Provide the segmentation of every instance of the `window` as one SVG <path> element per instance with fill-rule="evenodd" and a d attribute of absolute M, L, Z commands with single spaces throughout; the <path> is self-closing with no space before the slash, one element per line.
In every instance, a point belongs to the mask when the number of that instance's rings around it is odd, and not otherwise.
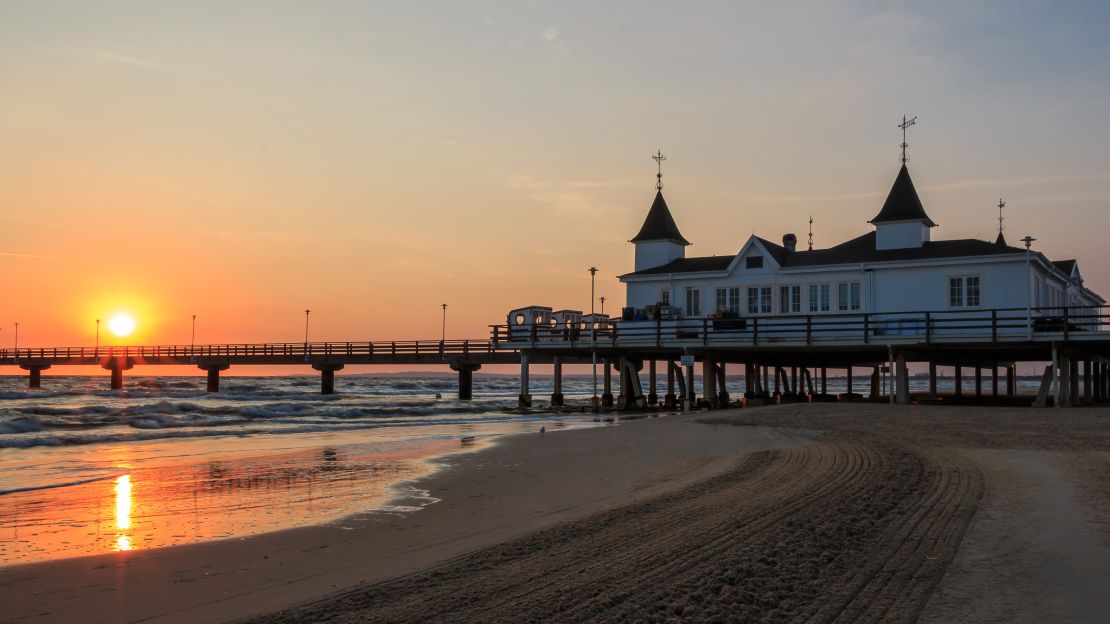
<path fill-rule="evenodd" d="M 758 287 L 747 287 L 747 310 L 749 314 L 769 314 L 772 310 L 771 291 L 771 286 L 762 286 Z"/>
<path fill-rule="evenodd" d="M 948 294 L 950 307 L 978 307 L 981 303 L 980 276 L 957 276 L 949 278 Z"/>
<path fill-rule="evenodd" d="M 826 312 L 830 310 L 830 294 L 831 288 L 829 284 L 812 284 L 808 286 L 809 304 L 809 312 Z"/>
<path fill-rule="evenodd" d="M 838 311 L 858 311 L 861 307 L 861 286 L 859 282 L 853 282 L 849 283 L 842 283 L 838 284 Z"/>
<path fill-rule="evenodd" d="M 747 269 L 758 269 L 763 268 L 763 256 L 750 256 L 746 258 L 746 263 L 745 265 Z"/>
<path fill-rule="evenodd" d="M 659 301 L 661 305 L 666 306 L 670 306 L 670 289 L 662 289 L 660 292 L 660 299 Z"/>
<path fill-rule="evenodd" d="M 780 286 L 780 313 L 788 314 L 801 312 L 801 285 Z"/>
<path fill-rule="evenodd" d="M 732 288 L 716 288 L 716 311 L 726 311 L 735 313 L 739 313 L 740 309 L 740 290 L 737 286 Z"/>
<path fill-rule="evenodd" d="M 694 287 L 686 287 L 686 317 L 696 317 L 701 315 L 700 306 L 700 290 Z"/>

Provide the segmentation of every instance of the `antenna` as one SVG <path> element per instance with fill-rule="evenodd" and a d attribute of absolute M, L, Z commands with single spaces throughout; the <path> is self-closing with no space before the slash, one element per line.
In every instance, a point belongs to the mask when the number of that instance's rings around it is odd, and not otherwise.
<path fill-rule="evenodd" d="M 657 183 L 656 185 L 657 191 L 661 191 L 663 187 L 661 180 L 662 176 L 661 168 L 662 164 L 662 161 L 666 160 L 666 157 L 662 154 L 661 150 L 657 150 L 657 154 L 650 157 L 657 162 L 658 171 L 657 172 Z"/>
<path fill-rule="evenodd" d="M 1004 227 L 1003 226 L 1004 217 L 1003 216 L 1003 209 L 1007 204 L 1000 198 L 997 206 L 999 210 L 998 223 L 998 227 L 999 235 L 1002 235 Z"/>
<path fill-rule="evenodd" d="M 809 217 L 809 231 L 808 246 L 808 250 L 813 251 L 813 226 L 814 220 L 811 214 Z"/>
<path fill-rule="evenodd" d="M 902 150 L 901 160 L 904 165 L 908 161 L 907 150 L 908 144 L 906 141 L 906 131 L 908 127 L 915 125 L 917 117 L 909 119 L 908 120 L 904 114 L 901 125 L 900 123 L 898 127 L 902 129 L 903 141 L 900 146 Z"/>

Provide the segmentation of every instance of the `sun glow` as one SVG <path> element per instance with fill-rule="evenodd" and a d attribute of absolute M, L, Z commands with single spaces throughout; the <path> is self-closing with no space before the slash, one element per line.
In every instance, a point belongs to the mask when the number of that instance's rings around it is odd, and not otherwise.
<path fill-rule="evenodd" d="M 134 319 L 130 316 L 126 314 L 117 314 L 109 320 L 108 325 L 109 330 L 114 334 L 121 337 L 129 335 L 134 331 L 136 324 Z"/>

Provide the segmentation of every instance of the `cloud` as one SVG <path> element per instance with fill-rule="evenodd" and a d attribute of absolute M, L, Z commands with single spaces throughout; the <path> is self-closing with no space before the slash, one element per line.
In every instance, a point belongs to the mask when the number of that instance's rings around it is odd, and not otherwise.
<path fill-rule="evenodd" d="M 550 27 L 540 34 L 542 38 L 549 43 L 553 43 L 557 40 L 559 36 L 559 30 L 555 27 Z"/>
<path fill-rule="evenodd" d="M 45 256 L 29 254 L 6 252 L 0 252 L 0 256 L 33 259 L 57 260 L 61 258 L 49 256 Z"/>
<path fill-rule="evenodd" d="M 544 30 L 540 35 L 543 40 L 547 42 L 552 50 L 556 53 L 556 57 L 561 60 L 567 58 L 570 53 L 570 49 L 561 42 L 559 28 L 552 26 Z"/>

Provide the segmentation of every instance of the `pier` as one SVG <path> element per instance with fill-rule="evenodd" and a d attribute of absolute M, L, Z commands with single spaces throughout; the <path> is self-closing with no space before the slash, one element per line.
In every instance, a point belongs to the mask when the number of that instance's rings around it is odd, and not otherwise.
<path fill-rule="evenodd" d="M 42 387 L 42 371 L 59 366 L 98 366 L 108 371 L 111 389 L 122 389 L 124 373 L 138 365 L 189 365 L 206 372 L 208 392 L 219 392 L 221 374 L 236 365 L 304 365 L 320 373 L 322 394 L 335 392 L 335 374 L 352 365 L 442 365 L 458 373 L 458 398 L 467 400 L 473 397 L 473 373 L 488 364 L 520 365 L 519 406 L 531 407 L 530 373 L 532 364 L 552 364 L 555 379 L 550 404 L 563 405 L 562 378 L 564 365 L 599 362 L 600 408 L 641 409 L 649 405 L 719 408 L 759 400 L 809 400 L 862 398 L 859 389 L 901 403 L 910 403 L 909 365 L 927 365 L 930 397 L 937 397 L 937 367 L 951 367 L 956 371 L 954 397 L 984 397 L 984 374 L 989 375 L 991 397 L 1016 395 L 1016 365 L 1022 362 L 1046 362 L 1034 405 L 1074 405 L 1110 400 L 1110 316 L 1102 307 L 1076 306 L 1061 308 L 940 311 L 617 321 L 573 318 L 560 322 L 543 315 L 533 318 L 510 317 L 510 323 L 491 326 L 490 339 L 469 340 L 282 343 L 0 349 L 0 364 L 28 371 L 29 388 Z M 731 365 L 744 372 L 743 396 L 732 397 L 724 383 Z M 847 375 L 848 391 L 835 398 L 828 393 L 829 370 Z M 869 388 L 853 388 L 852 375 L 862 369 L 871 372 Z M 974 386 L 964 388 L 962 372 L 974 369 Z M 700 365 L 703 393 L 696 397 L 693 383 Z M 613 374 L 619 379 L 619 394 L 614 395 Z M 647 373 L 647 393 L 640 380 Z M 881 381 L 885 371 L 890 371 L 888 383 Z"/>

